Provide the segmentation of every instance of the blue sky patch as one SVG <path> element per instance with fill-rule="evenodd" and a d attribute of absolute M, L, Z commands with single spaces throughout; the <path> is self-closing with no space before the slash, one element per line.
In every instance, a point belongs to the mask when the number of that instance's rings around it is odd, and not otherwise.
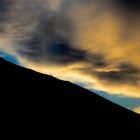
<path fill-rule="evenodd" d="M 1 57 L 8 61 L 18 65 L 19 63 L 19 62 L 15 57 L 4 52 L 0 51 L 0 57 Z"/>

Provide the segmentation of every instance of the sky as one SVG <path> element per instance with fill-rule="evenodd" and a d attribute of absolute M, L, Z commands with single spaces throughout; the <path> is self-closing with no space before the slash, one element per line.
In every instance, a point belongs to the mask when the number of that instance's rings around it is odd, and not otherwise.
<path fill-rule="evenodd" d="M 13 0 L 0 0 L 0 56 L 13 63 L 27 67 L 40 72 L 52 75 L 63 80 L 68 80 L 81 86 L 93 91 L 102 96 L 114 102 L 139 113 L 140 107 L 140 61 L 139 63 L 140 55 L 140 11 L 140 2 L 136 0 L 70 0 Z"/>
<path fill-rule="evenodd" d="M 4 59 L 17 65 L 21 65 L 20 64 L 16 58 L 15 57 L 15 56 L 10 55 L 4 52 L 0 51 L 0 57 L 4 58 Z"/>

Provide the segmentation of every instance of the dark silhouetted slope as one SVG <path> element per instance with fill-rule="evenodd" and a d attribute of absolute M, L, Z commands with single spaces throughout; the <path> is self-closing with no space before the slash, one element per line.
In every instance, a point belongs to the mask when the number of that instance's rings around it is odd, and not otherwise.
<path fill-rule="evenodd" d="M 119 127 L 124 130 L 127 129 L 133 129 L 140 126 L 140 116 L 137 114 L 124 108 L 105 99 L 101 97 L 94 93 L 66 81 L 62 81 L 50 76 L 35 72 L 29 69 L 24 68 L 15 65 L 0 58 L 0 77 L 1 95 L 0 93 L 1 99 L 2 107 L 6 115 L 3 114 L 7 119 L 9 123 L 14 122 L 10 118 L 14 116 L 14 119 L 19 121 L 19 124 L 25 125 L 30 124 L 35 127 L 38 123 L 43 124 L 47 127 L 51 126 L 57 129 L 67 129 L 68 127 L 72 127 L 72 130 L 81 129 L 81 131 L 87 129 L 87 125 L 92 128 L 96 128 L 103 129 L 110 129 L 114 128 Z"/>

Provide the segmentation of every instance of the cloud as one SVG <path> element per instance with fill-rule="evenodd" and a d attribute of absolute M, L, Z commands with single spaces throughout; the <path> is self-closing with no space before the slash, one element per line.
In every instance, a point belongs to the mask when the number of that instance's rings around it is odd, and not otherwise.
<path fill-rule="evenodd" d="M 140 107 L 136 107 L 135 109 L 134 107 L 134 112 L 138 113 L 139 115 L 140 113 Z"/>
<path fill-rule="evenodd" d="M 105 91 L 111 94 L 128 97 L 133 97 L 135 98 L 140 97 L 140 62 L 138 61 L 140 58 L 140 43 L 139 39 L 140 35 L 139 31 L 140 27 L 139 9 L 140 3 L 135 1 L 125 0 L 120 1 L 118 0 L 107 0 L 106 2 L 103 0 L 86 0 L 88 1 L 80 0 L 20 0 L 13 2 L 10 0 L 5 0 L 0 3 L 0 50 L 10 54 L 15 55 L 22 65 L 44 73 L 51 74 L 62 79 L 74 82 L 79 82 L 86 83 L 86 88 Z M 6 2 L 11 2 L 10 5 Z"/>
<path fill-rule="evenodd" d="M 130 0 L 117 0 L 117 2 L 116 2 L 120 7 L 122 9 L 126 12 L 127 15 L 127 11 L 129 14 L 129 12 L 133 13 L 137 13 L 140 12 L 139 9 L 140 11 L 139 7 L 140 9 L 140 2 L 137 0 L 132 0 L 134 1 Z"/>

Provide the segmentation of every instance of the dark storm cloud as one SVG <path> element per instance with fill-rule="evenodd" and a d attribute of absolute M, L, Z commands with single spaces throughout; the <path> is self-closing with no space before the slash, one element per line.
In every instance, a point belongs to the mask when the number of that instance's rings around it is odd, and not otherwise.
<path fill-rule="evenodd" d="M 20 54 L 24 57 L 25 57 L 33 61 L 34 62 L 38 62 L 42 61 L 43 63 L 47 62 L 57 64 L 68 64 L 81 62 L 86 60 L 86 55 L 87 55 L 85 51 L 75 48 L 70 46 L 70 43 L 66 42 L 53 42 L 50 44 L 44 44 L 42 39 L 41 41 L 40 37 L 35 39 L 29 40 L 29 42 L 24 43 L 26 49 L 20 50 Z"/>
<path fill-rule="evenodd" d="M 90 52 L 83 50 L 79 48 L 72 47 L 70 44 L 71 43 L 58 42 L 60 43 L 53 43 L 52 46 L 46 48 L 46 51 L 49 57 L 49 59 L 59 64 L 69 64 L 82 62 L 90 65 L 95 68 L 99 68 L 106 67 L 107 65 L 106 61 L 105 63 L 104 57 L 100 54 L 90 54 Z"/>
<path fill-rule="evenodd" d="M 59 64 L 67 64 L 80 62 L 85 61 L 86 57 L 86 53 L 85 52 L 81 50 L 76 48 L 72 48 L 69 44 L 65 43 L 61 42 L 63 43 L 55 43 L 51 45 L 53 46 L 48 47 L 46 50 L 47 54 L 48 53 L 50 60 L 51 60 L 58 63 Z"/>
<path fill-rule="evenodd" d="M 107 66 L 107 64 L 104 59 L 104 57 L 100 54 L 90 54 L 90 52 L 82 50 L 82 49 L 72 46 L 71 43 L 65 40 L 58 39 L 55 35 L 55 31 L 51 39 L 48 35 L 48 38 L 44 39 L 44 37 L 39 36 L 35 36 L 26 40 L 23 40 L 23 42 L 20 42 L 21 47 L 19 50 L 20 55 L 29 59 L 35 62 L 39 62 L 42 61 L 43 63 L 48 62 L 54 63 L 59 65 L 65 64 L 69 64 L 81 62 L 88 63 L 94 67 L 100 68 L 103 67 Z M 23 50 L 22 48 L 23 46 Z"/>
<path fill-rule="evenodd" d="M 72 29 L 72 24 L 68 17 L 66 15 L 60 16 L 59 17 L 59 13 L 55 13 L 51 15 L 47 14 L 44 16 L 45 15 L 40 15 L 40 19 L 38 24 L 36 28 L 38 29 L 36 30 L 35 30 L 30 34 L 28 34 L 29 38 L 20 40 L 19 43 L 20 47 L 19 52 L 21 56 L 28 58 L 33 61 L 37 61 L 52 62 L 60 64 L 67 64 L 85 60 L 86 54 L 87 53 L 82 50 L 77 48 L 74 48 L 71 43 L 72 33 L 73 27 Z"/>

